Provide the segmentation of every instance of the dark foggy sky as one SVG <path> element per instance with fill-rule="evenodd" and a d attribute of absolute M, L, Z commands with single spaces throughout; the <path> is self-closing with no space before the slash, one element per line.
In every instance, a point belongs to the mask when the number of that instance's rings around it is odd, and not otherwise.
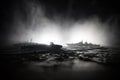
<path fill-rule="evenodd" d="M 7 44 L 12 42 L 8 41 L 10 40 L 11 36 L 10 37 L 11 32 L 15 27 L 19 29 L 20 26 L 12 26 L 15 25 L 15 22 L 17 19 L 19 23 L 19 18 L 22 22 L 23 23 L 32 23 L 30 22 L 30 18 L 31 18 L 29 13 L 32 7 L 28 7 L 33 4 L 31 4 L 31 3 L 35 3 L 38 5 L 42 6 L 42 10 L 44 10 L 44 15 L 42 11 L 41 14 L 42 15 L 53 21 L 57 21 L 56 20 L 55 16 L 57 16 L 57 19 L 60 19 L 61 23 L 64 23 L 64 20 L 73 20 L 74 22 L 77 21 L 82 20 L 86 20 L 92 17 L 97 16 L 101 22 L 106 23 L 111 26 L 107 27 L 109 32 L 114 34 L 114 39 L 112 39 L 114 43 L 113 45 L 118 45 L 120 44 L 119 39 L 120 31 L 119 25 L 120 27 L 119 21 L 120 23 L 120 14 L 119 7 L 120 9 L 119 3 L 120 2 L 116 0 L 110 1 L 106 0 L 102 1 L 94 0 L 1 0 L 0 7 L 1 12 L 0 13 L 0 41 L 1 45 Z M 12 34 L 16 34 L 16 32 L 12 32 Z M 28 29 L 29 29 L 29 27 L 25 28 Z M 33 5 L 34 7 L 37 5 Z M 30 4 L 27 3 L 31 2 Z"/>

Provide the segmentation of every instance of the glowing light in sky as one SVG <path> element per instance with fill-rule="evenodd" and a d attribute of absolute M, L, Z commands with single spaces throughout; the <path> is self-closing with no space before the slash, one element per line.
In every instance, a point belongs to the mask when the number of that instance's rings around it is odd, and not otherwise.
<path fill-rule="evenodd" d="M 70 42 L 75 43 L 82 41 L 85 42 L 89 42 L 97 44 L 101 44 L 102 45 L 107 44 L 107 36 L 106 38 L 107 34 L 106 32 L 105 34 L 106 29 L 105 31 L 100 28 L 102 26 L 97 25 L 99 24 L 88 22 L 83 23 L 85 24 L 78 24 L 78 23 L 73 26 L 71 30 Z"/>
<path fill-rule="evenodd" d="M 50 42 L 53 42 L 57 44 L 62 44 L 61 40 L 61 36 L 59 32 L 59 29 L 54 26 L 51 25 L 47 26 L 45 29 L 44 27 L 40 33 L 37 33 L 40 35 L 35 37 L 34 36 L 35 42 L 40 43 L 50 44 Z M 50 26 L 50 27 L 49 28 L 49 26 Z"/>
<path fill-rule="evenodd" d="M 65 25 L 61 26 L 55 23 L 54 24 L 50 23 L 43 25 L 46 27 L 44 27 L 38 31 L 37 32 L 37 36 L 33 31 L 32 33 L 33 37 L 31 38 L 33 38 L 33 42 L 48 44 L 51 42 L 53 42 L 57 44 L 60 44 L 65 45 L 67 43 L 77 43 L 81 41 L 86 42 L 86 41 L 89 42 L 93 43 L 98 44 L 104 45 L 107 44 L 107 36 L 106 38 L 107 34 L 104 32 L 107 30 L 102 30 L 98 24 L 90 22 L 86 22 L 82 24 L 78 23 L 74 23 L 73 25 L 69 25 L 69 27 L 67 26 L 69 28 L 66 28 L 66 31 L 64 27 L 66 27 Z M 63 28 L 60 28 L 61 27 Z"/>
<path fill-rule="evenodd" d="M 104 45 L 108 45 L 109 41 L 108 43 L 109 36 L 107 32 L 108 32 L 106 28 L 102 29 L 103 26 L 107 26 L 106 25 L 102 25 L 97 21 L 86 21 L 82 23 L 78 22 L 74 23 L 71 24 L 73 25 L 69 25 L 69 23 L 65 23 L 61 25 L 56 23 L 57 22 L 46 21 L 44 21 L 40 24 L 36 24 L 36 26 L 34 30 L 31 28 L 27 30 L 23 28 L 23 30 L 19 30 L 18 32 L 22 34 L 20 34 L 20 36 L 19 37 L 15 35 L 13 39 L 19 41 L 19 42 L 24 41 L 29 41 L 31 38 L 33 43 L 34 42 L 46 44 L 50 44 L 50 42 L 54 42 L 56 44 L 60 44 L 64 45 L 68 43 L 77 43 L 81 41 L 86 42 L 86 41 L 91 43 Z M 23 33 L 19 32 L 20 31 L 24 31 L 22 32 Z"/>
<path fill-rule="evenodd" d="M 21 19 L 22 18 L 17 16 L 15 17 L 14 26 L 16 26 L 12 29 L 10 38 L 12 42 L 19 42 L 30 41 L 28 40 L 32 39 L 32 42 L 42 43 L 49 44 L 50 42 L 54 42 L 56 44 L 61 44 L 63 45 L 67 43 L 76 43 L 81 41 L 85 42 L 85 41 L 97 44 L 105 45 L 109 45 L 110 37 L 113 35 L 109 32 L 108 25 L 105 24 L 99 21 L 99 18 L 93 18 L 82 21 L 82 20 L 77 21 L 71 20 L 65 20 L 59 19 L 57 16 L 55 20 L 49 19 L 45 16 L 44 12 L 40 6 L 33 6 L 37 4 L 32 5 L 28 6 L 30 10 L 29 14 L 28 12 L 29 18 L 26 23 L 21 21 L 24 21 Z"/>

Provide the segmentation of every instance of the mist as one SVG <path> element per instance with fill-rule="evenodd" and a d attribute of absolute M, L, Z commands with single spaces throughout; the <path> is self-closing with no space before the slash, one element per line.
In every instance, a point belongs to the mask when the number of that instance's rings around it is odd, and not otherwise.
<path fill-rule="evenodd" d="M 68 43 L 76 43 L 81 41 L 86 42 L 86 41 L 90 43 L 99 44 L 105 46 L 111 46 L 113 45 L 115 41 L 114 38 L 116 38 L 115 31 L 116 30 L 109 28 L 112 26 L 117 26 L 115 25 L 110 25 L 108 21 L 106 21 L 102 22 L 99 16 L 95 15 L 88 18 L 80 18 L 77 20 L 76 20 L 73 18 L 64 17 L 60 15 L 49 13 L 50 14 L 52 14 L 51 18 L 47 16 L 47 13 L 48 15 L 46 7 L 44 4 L 40 4 L 36 2 L 31 2 L 31 1 L 29 2 L 25 2 L 25 4 L 24 9 L 25 13 L 21 13 L 19 9 L 20 8 L 15 9 L 13 18 L 12 27 L 9 32 L 10 32 L 9 37 L 9 42 L 11 43 L 28 42 L 31 40 L 33 41 L 31 42 L 39 43 L 48 44 L 51 42 L 53 42 L 57 44 L 61 44 L 64 45 Z"/>

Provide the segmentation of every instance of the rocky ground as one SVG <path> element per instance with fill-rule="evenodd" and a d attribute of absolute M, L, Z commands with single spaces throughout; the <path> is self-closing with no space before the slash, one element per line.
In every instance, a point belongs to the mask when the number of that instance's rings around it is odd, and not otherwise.
<path fill-rule="evenodd" d="M 119 53 L 120 51 L 118 48 L 100 48 L 98 49 L 82 50 L 69 50 L 65 49 L 58 52 L 52 53 L 54 52 L 46 51 L 36 51 L 28 53 L 12 54 L 9 53 L 5 54 L 0 54 L 0 59 L 1 59 L 0 61 L 2 62 L 6 62 L 10 63 L 8 62 L 17 63 L 21 63 L 34 61 L 41 62 L 45 61 L 49 62 L 51 61 L 55 61 L 59 63 L 59 62 L 68 61 L 76 59 L 79 59 L 85 61 L 91 61 L 104 64 L 108 64 L 113 65 L 120 64 L 120 59 L 119 61 L 120 55 Z"/>
<path fill-rule="evenodd" d="M 63 49 L 57 53 L 56 51 L 55 53 L 48 51 L 36 51 L 32 52 L 27 51 L 27 53 L 16 53 L 18 54 L 8 53 L 9 52 L 2 54 L 1 52 L 0 57 L 0 72 L 2 75 L 0 79 L 2 80 L 3 79 L 22 80 L 67 80 L 65 79 L 74 80 L 114 80 L 119 77 L 120 70 L 119 67 L 120 60 L 118 59 L 120 58 L 119 49 L 117 48 L 99 48 L 99 49 L 81 50 L 71 50 Z"/>

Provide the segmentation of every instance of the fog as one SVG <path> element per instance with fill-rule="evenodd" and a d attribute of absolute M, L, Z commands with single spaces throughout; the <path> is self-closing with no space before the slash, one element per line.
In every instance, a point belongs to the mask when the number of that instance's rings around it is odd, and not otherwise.
<path fill-rule="evenodd" d="M 107 22 L 102 22 L 98 16 L 92 16 L 88 18 L 76 20 L 71 18 L 64 17 L 57 15 L 53 15 L 52 18 L 47 17 L 46 12 L 46 6 L 42 4 L 38 4 L 37 2 L 26 2 L 24 10 L 25 10 L 26 15 L 22 14 L 19 9 L 16 9 L 14 12 L 14 14 L 12 26 L 13 26 L 10 31 L 9 37 L 9 41 L 12 43 L 25 42 L 33 41 L 32 42 L 48 44 L 51 42 L 53 42 L 57 44 L 61 44 L 64 45 L 67 43 L 76 43 L 81 41 L 85 42 L 86 41 L 91 43 L 98 44 L 105 46 L 110 46 L 114 43 L 113 41 L 116 36 L 115 36 L 114 32 L 116 31 L 110 28 L 112 26 L 106 21 Z"/>

